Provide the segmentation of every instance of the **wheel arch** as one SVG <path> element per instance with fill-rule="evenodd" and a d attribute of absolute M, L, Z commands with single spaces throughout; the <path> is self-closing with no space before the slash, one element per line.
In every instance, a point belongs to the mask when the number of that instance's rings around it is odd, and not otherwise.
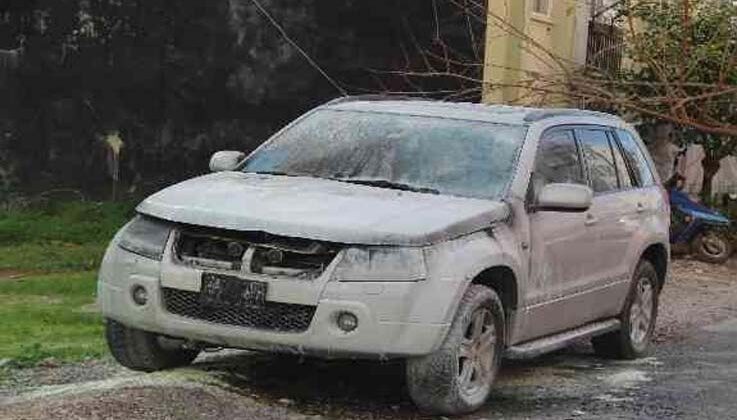
<path fill-rule="evenodd" d="M 667 279 L 669 270 L 669 248 L 665 244 L 659 243 L 654 243 L 645 248 L 641 254 L 640 260 L 644 260 L 650 262 L 654 267 L 658 276 L 658 289 L 662 289 Z"/>
<path fill-rule="evenodd" d="M 505 320 L 504 342 L 508 344 L 513 336 L 513 332 L 517 319 L 517 310 L 520 305 L 519 277 L 514 269 L 510 265 L 500 264 L 490 266 L 481 270 L 477 273 L 468 281 L 463 289 L 463 294 L 472 285 L 482 285 L 491 289 L 497 294 L 502 304 Z"/>
<path fill-rule="evenodd" d="M 484 269 L 472 278 L 469 284 L 478 284 L 488 287 L 496 292 L 502 302 L 506 315 L 509 315 L 516 311 L 519 305 L 519 287 L 516 274 L 511 267 L 504 265 L 497 265 Z"/>

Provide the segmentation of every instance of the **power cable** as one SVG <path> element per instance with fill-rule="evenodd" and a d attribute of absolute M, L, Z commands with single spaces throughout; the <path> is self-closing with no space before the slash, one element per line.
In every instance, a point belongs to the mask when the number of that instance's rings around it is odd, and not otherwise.
<path fill-rule="evenodd" d="M 290 37 L 286 31 L 258 0 L 251 0 L 252 2 L 259 10 L 281 34 L 289 44 L 297 50 L 308 62 L 312 66 L 343 96 L 349 96 L 347 91 L 335 80 L 327 74 L 325 70 L 321 68 L 319 64 L 313 59 Z"/>

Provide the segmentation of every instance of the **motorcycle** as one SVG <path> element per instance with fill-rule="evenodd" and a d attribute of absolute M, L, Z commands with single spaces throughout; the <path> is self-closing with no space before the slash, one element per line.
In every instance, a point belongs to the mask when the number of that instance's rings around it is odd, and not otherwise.
<path fill-rule="evenodd" d="M 733 250 L 727 230 L 730 224 L 730 219 L 722 214 L 695 201 L 687 194 L 682 191 L 685 178 L 677 172 L 679 160 L 685 156 L 686 148 L 677 155 L 674 165 L 674 176 L 666 182 L 665 186 L 669 194 L 671 213 L 670 241 L 672 245 L 689 248 L 692 253 L 699 259 L 706 262 L 718 264 L 725 263 L 731 255 Z"/>
<path fill-rule="evenodd" d="M 669 192 L 671 207 L 671 225 L 670 240 L 673 245 L 684 244 L 689 245 L 690 249 L 700 260 L 711 263 L 721 264 L 727 261 L 732 252 L 732 245 L 725 231 L 730 224 L 730 219 L 720 213 L 692 200 L 687 194 L 673 187 Z"/>

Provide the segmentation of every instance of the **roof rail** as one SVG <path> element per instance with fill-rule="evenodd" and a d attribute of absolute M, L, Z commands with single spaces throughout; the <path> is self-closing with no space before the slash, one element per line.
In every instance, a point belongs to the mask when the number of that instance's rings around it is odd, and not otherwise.
<path fill-rule="evenodd" d="M 399 101 L 420 100 L 433 101 L 429 99 L 404 95 L 371 94 L 366 94 L 362 95 L 357 95 L 340 97 L 332 100 L 323 105 L 333 105 L 352 102 L 363 101 L 373 101 L 377 102 L 382 101 Z"/>
<path fill-rule="evenodd" d="M 576 109 L 570 108 L 572 109 L 554 109 L 534 111 L 524 117 L 525 122 L 536 122 L 550 118 L 566 116 L 593 116 L 602 118 L 619 119 L 617 116 L 610 114 L 596 111 Z"/>

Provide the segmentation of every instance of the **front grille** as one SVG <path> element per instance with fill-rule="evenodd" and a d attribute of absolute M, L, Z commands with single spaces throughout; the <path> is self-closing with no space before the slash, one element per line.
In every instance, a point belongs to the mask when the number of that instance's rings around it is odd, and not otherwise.
<path fill-rule="evenodd" d="M 237 232 L 219 229 L 190 226 L 186 226 L 179 229 L 174 248 L 175 255 L 180 262 L 193 266 L 287 277 L 305 280 L 311 280 L 320 276 L 337 255 L 339 247 L 334 244 L 314 240 L 278 236 L 260 232 Z"/>
<path fill-rule="evenodd" d="M 316 306 L 270 302 L 266 302 L 265 307 L 236 309 L 230 308 L 214 308 L 201 305 L 199 301 L 200 293 L 168 288 L 163 288 L 163 299 L 166 310 L 173 314 L 185 317 L 219 324 L 282 332 L 298 333 L 306 331 L 310 324 L 316 310 Z"/>

